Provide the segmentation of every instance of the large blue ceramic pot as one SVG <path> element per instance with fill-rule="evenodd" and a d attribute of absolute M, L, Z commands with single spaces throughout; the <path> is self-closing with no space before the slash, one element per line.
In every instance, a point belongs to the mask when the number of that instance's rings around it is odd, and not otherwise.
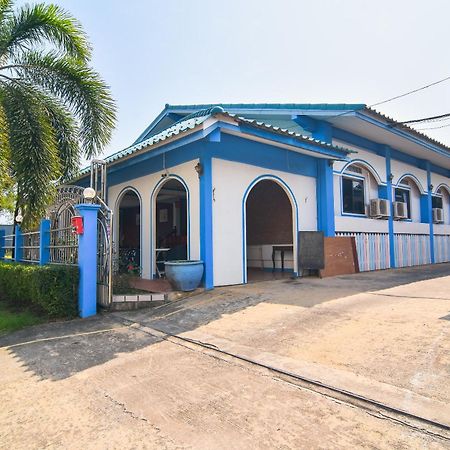
<path fill-rule="evenodd" d="M 203 261 L 195 260 L 177 260 L 173 261 L 169 261 L 165 262 L 165 271 L 166 277 L 171 284 L 176 290 L 187 291 L 193 291 L 198 287 L 202 278 L 204 269 Z"/>

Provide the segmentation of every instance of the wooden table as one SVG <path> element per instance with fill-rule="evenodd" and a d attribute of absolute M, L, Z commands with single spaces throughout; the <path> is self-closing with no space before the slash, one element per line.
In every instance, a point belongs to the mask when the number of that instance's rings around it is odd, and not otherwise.
<path fill-rule="evenodd" d="M 282 272 L 284 272 L 284 255 L 285 251 L 293 251 L 293 245 L 275 245 L 273 246 L 272 247 L 272 254 L 273 270 L 274 273 L 275 269 L 275 258 L 276 252 L 280 252 L 281 256 L 281 264 Z"/>

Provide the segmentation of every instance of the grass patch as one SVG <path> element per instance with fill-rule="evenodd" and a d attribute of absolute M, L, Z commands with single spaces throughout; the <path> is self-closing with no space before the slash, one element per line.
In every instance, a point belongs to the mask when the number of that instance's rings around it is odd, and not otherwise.
<path fill-rule="evenodd" d="M 7 302 L 0 300 L 0 335 L 6 334 L 26 327 L 43 323 L 48 321 L 48 318 L 39 311 L 34 308 L 26 306 L 20 306 L 12 305 Z"/>

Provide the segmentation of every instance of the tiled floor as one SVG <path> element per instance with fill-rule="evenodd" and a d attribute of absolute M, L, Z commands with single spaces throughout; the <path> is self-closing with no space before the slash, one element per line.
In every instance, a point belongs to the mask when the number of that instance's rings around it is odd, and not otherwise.
<path fill-rule="evenodd" d="M 132 287 L 150 292 L 161 293 L 169 292 L 173 291 L 173 290 L 169 282 L 165 279 L 156 279 L 152 280 L 148 279 L 136 278 L 132 283 Z"/>

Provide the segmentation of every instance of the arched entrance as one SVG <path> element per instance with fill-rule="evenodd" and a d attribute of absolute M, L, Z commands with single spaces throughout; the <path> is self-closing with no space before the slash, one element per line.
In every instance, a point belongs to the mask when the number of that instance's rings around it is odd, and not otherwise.
<path fill-rule="evenodd" d="M 245 202 L 245 248 L 246 252 L 244 268 L 245 277 L 244 282 L 248 282 L 291 276 L 296 270 L 297 214 L 294 200 L 287 187 L 276 179 L 265 178 L 256 182 L 248 192 Z"/>
<path fill-rule="evenodd" d="M 120 194 L 118 201 L 118 228 L 117 232 L 118 252 L 118 269 L 119 273 L 127 273 L 137 275 L 141 275 L 141 202 L 138 194 L 133 188 L 128 188 Z"/>
<path fill-rule="evenodd" d="M 164 272 L 164 261 L 188 259 L 188 193 L 184 184 L 176 178 L 168 178 L 160 187 L 155 199 L 154 211 L 155 215 L 154 259 L 155 263 L 154 270 L 156 276 L 161 277 Z"/>

